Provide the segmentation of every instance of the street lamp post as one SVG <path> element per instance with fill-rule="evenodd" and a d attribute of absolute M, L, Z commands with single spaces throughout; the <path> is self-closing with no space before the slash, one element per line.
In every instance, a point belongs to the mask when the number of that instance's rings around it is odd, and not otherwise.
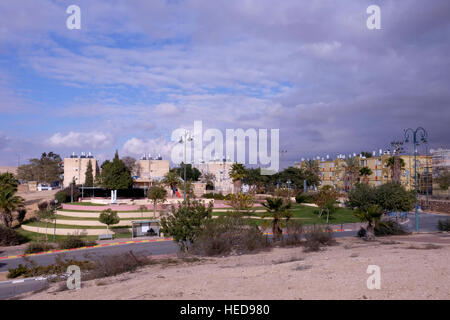
<path fill-rule="evenodd" d="M 420 137 L 420 141 L 423 143 L 427 143 L 427 139 L 428 135 L 426 130 L 420 126 L 416 130 L 409 128 L 404 131 L 405 143 L 409 143 L 411 134 L 413 138 L 414 156 L 414 170 L 415 192 L 415 227 L 415 231 L 418 232 L 418 192 L 417 171 L 417 164 L 416 160 L 417 156 L 417 146 L 419 145 L 418 136 L 419 133 Z"/>
<path fill-rule="evenodd" d="M 190 136 L 189 131 L 186 130 L 184 134 L 180 139 L 179 143 L 184 143 L 184 193 L 184 202 L 186 205 L 186 186 L 187 188 L 186 179 L 186 152 L 187 144 L 188 140 L 189 142 L 193 140 L 192 136 L 191 138 Z"/>
<path fill-rule="evenodd" d="M 55 242 L 56 226 L 57 210 L 58 204 L 58 200 L 55 199 L 54 201 L 55 205 L 55 209 L 54 222 L 54 229 L 53 238 L 53 242 Z"/>

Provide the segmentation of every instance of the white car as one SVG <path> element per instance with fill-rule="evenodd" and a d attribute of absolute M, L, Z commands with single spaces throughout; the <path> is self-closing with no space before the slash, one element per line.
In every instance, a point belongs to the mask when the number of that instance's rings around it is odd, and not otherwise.
<path fill-rule="evenodd" d="M 40 191 L 48 190 L 52 190 L 52 187 L 46 184 L 38 184 L 37 190 Z"/>

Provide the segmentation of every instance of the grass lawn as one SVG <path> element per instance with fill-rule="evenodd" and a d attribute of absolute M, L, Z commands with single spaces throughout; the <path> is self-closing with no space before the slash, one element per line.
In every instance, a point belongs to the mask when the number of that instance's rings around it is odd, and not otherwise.
<path fill-rule="evenodd" d="M 25 230 L 19 227 L 15 229 L 18 233 L 22 235 L 28 242 L 35 241 L 41 241 L 45 240 L 45 234 L 41 234 Z M 131 238 L 132 236 L 131 232 L 126 233 L 114 234 L 114 238 L 116 239 L 125 238 Z M 88 235 L 86 236 L 82 236 L 82 239 L 90 241 L 98 240 L 98 236 L 94 235 Z M 55 237 L 55 242 L 59 242 L 67 238 L 69 236 L 57 235 Z M 53 240 L 53 236 L 49 230 L 48 240 L 51 241 Z"/>
<path fill-rule="evenodd" d="M 313 224 L 326 224 L 326 214 L 323 214 L 322 217 L 318 217 L 319 210 L 315 207 L 294 204 L 291 210 L 294 218 L 301 218 L 301 222 L 306 225 Z M 345 208 L 337 208 L 337 210 L 329 219 L 329 224 L 334 224 L 353 223 L 360 222 L 360 220 L 354 216 L 353 211 L 349 209 Z M 220 216 L 225 215 L 228 211 L 221 211 L 219 212 L 213 212 L 212 215 L 215 216 Z M 257 224 L 259 225 L 263 222 L 260 220 L 252 219 L 247 219 L 253 224 Z M 263 212 L 255 212 L 250 215 L 253 216 L 263 217 L 265 213 Z"/>
<path fill-rule="evenodd" d="M 66 203 L 64 204 L 73 205 L 90 206 L 106 206 L 105 204 L 101 204 L 88 202 L 75 202 L 73 203 Z"/>
<path fill-rule="evenodd" d="M 95 221 L 99 221 L 99 218 L 93 217 L 76 217 L 60 215 L 61 214 L 57 215 L 57 219 L 56 219 L 58 222 L 58 219 L 67 220 L 78 220 Z M 133 217 L 129 218 L 120 218 L 120 220 L 132 221 L 133 220 L 146 220 L 153 219 L 150 217 Z"/>
<path fill-rule="evenodd" d="M 58 209 L 58 211 L 73 212 L 78 212 L 95 213 L 99 213 L 102 211 L 94 211 L 82 210 L 64 209 Z M 142 211 L 138 210 L 123 210 L 125 211 L 119 210 L 114 210 L 120 213 L 125 213 L 134 212 L 139 213 L 144 212 L 153 212 L 153 210 Z M 158 210 L 157 211 L 158 213 Z"/>
<path fill-rule="evenodd" d="M 65 229 L 77 229 L 81 230 L 86 229 L 107 229 L 107 226 L 88 226 L 72 225 L 60 224 L 56 223 L 56 228 Z M 47 225 L 47 229 L 51 229 L 55 228 L 53 223 L 48 223 L 48 226 L 45 222 L 38 222 L 34 221 L 36 222 L 29 222 L 24 225 L 26 225 L 40 228 L 45 229 Z M 128 226 L 110 226 L 109 229 L 111 230 L 128 228 Z"/>

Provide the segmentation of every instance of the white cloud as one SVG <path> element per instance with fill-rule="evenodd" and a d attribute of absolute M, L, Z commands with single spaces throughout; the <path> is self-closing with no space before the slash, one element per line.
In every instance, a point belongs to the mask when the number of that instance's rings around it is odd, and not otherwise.
<path fill-rule="evenodd" d="M 112 145 L 113 139 L 110 135 L 100 132 L 92 131 L 94 132 L 74 132 L 72 131 L 66 134 L 58 133 L 51 136 L 47 141 L 50 146 L 57 147 L 70 147 L 74 148 L 87 147 L 96 149 L 99 148 L 104 148 L 108 147 Z"/>
<path fill-rule="evenodd" d="M 123 152 L 128 155 L 138 156 L 142 156 L 144 154 L 150 154 L 154 157 L 160 155 L 165 159 L 169 159 L 173 143 L 168 142 L 165 138 L 162 137 L 153 139 L 141 139 L 134 137 L 132 137 L 125 142 L 123 146 Z"/>

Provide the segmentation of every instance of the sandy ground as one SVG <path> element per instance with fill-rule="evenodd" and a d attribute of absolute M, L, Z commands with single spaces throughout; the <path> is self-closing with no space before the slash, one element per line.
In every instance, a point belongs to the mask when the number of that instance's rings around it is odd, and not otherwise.
<path fill-rule="evenodd" d="M 315 253 L 304 253 L 301 248 L 276 248 L 271 251 L 257 254 L 212 258 L 202 261 L 171 266 L 155 265 L 144 268 L 134 273 L 129 273 L 114 277 L 83 282 L 81 290 L 69 291 L 58 291 L 58 283 L 43 292 L 23 295 L 21 299 L 208 299 L 391 299 L 450 299 L 450 233 L 422 234 L 408 236 L 386 237 L 374 242 L 367 242 L 354 238 L 339 239 L 338 244 Z M 368 265 L 378 265 L 381 269 L 381 289 L 367 289 L 367 280 L 370 275 L 366 273 Z"/>
<path fill-rule="evenodd" d="M 38 210 L 38 203 L 45 201 L 50 201 L 54 199 L 54 195 L 60 190 L 58 189 L 56 190 L 50 190 L 30 192 L 18 192 L 17 195 L 20 196 L 25 199 L 25 207 L 27 211 L 26 217 L 24 218 L 28 219 L 31 218 L 35 216 L 35 211 Z"/>

